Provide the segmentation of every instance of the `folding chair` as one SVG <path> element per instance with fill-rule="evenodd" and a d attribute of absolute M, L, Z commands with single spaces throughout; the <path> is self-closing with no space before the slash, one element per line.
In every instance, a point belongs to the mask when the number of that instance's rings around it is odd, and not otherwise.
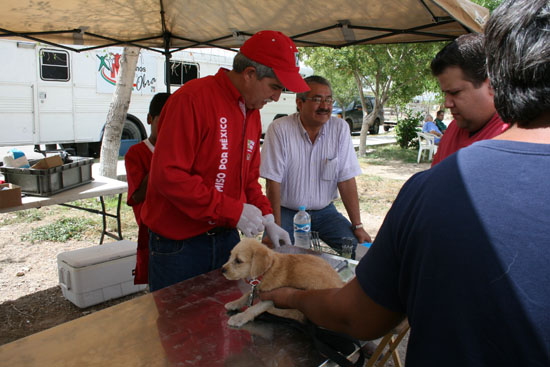
<path fill-rule="evenodd" d="M 419 150 L 418 154 L 417 163 L 420 163 L 422 156 L 423 151 L 427 150 L 429 153 L 429 161 L 431 161 L 433 156 L 437 150 L 437 146 L 435 143 L 435 135 L 427 133 L 421 132 L 417 132 L 419 144 Z"/>
<path fill-rule="evenodd" d="M 393 357 L 394 367 L 403 367 L 398 353 L 396 349 L 410 328 L 410 327 L 406 319 L 403 322 L 390 332 L 383 337 L 372 355 L 369 359 L 365 367 L 382 367 L 386 364 L 390 357 Z"/>

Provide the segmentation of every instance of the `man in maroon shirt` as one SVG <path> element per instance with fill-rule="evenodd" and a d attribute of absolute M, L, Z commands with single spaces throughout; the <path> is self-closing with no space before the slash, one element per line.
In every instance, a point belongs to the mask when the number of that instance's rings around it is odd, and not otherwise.
<path fill-rule="evenodd" d="M 149 288 L 153 291 L 221 267 L 228 259 L 232 249 L 240 239 L 237 229 L 250 238 L 265 230 L 274 243 L 290 244 L 289 234 L 275 223 L 270 204 L 259 183 L 260 145 L 261 126 L 259 110 L 268 102 L 278 100 L 284 87 L 297 93 L 310 89 L 299 74 L 297 49 L 291 39 L 277 31 L 260 31 L 245 42 L 235 57 L 232 70 L 220 69 L 216 75 L 189 81 L 172 95 L 162 111 L 158 128 L 158 141 L 152 161 L 146 200 L 142 210 L 142 220 L 150 230 L 149 251 Z"/>
<path fill-rule="evenodd" d="M 486 58 L 484 50 L 484 36 L 480 34 L 468 34 L 458 38 L 443 48 L 431 62 L 432 73 L 438 80 L 445 97 L 445 107 L 450 110 L 454 118 L 440 141 L 438 149 L 432 163 L 432 167 L 458 150 L 480 140 L 490 139 L 506 130 L 509 125 L 503 122 L 496 112 L 493 99 L 494 93 L 490 85 L 486 70 Z"/>

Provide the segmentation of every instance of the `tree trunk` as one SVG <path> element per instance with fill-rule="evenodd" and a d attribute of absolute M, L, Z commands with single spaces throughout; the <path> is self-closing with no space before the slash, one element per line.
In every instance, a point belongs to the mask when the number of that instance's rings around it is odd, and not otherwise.
<path fill-rule="evenodd" d="M 361 101 L 363 113 L 363 121 L 360 133 L 359 152 L 359 156 L 366 156 L 366 145 L 368 130 L 368 125 L 366 125 L 367 111 L 366 105 L 363 92 L 363 85 L 360 74 L 357 70 L 354 70 L 354 77 L 356 81 L 357 86 L 359 90 Z"/>
<path fill-rule="evenodd" d="M 117 81 L 115 90 L 108 114 L 101 147 L 100 166 L 99 171 L 100 175 L 116 179 L 117 177 L 117 165 L 120 142 L 125 121 L 130 102 L 138 57 L 141 49 L 137 47 L 126 46 L 124 47 L 121 59 L 120 73 Z"/>
<path fill-rule="evenodd" d="M 359 151 L 359 156 L 366 156 L 366 150 L 367 136 L 370 124 L 371 125 L 372 125 L 376 115 L 374 113 L 368 114 L 367 115 L 364 111 L 363 118 L 363 122 L 361 130 L 360 138 Z"/>

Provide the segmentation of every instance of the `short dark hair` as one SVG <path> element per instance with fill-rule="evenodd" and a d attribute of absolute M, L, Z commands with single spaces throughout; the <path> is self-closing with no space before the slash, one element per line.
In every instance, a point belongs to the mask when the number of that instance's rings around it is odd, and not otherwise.
<path fill-rule="evenodd" d="M 304 81 L 309 85 L 311 83 L 315 83 L 323 85 L 328 86 L 332 93 L 332 88 L 330 82 L 325 78 L 321 76 L 317 75 L 312 75 L 305 78 L 304 77 Z M 296 98 L 305 101 L 305 97 L 306 98 L 309 91 L 305 91 L 307 92 L 298 93 L 296 94 Z"/>
<path fill-rule="evenodd" d="M 546 0 L 505 0 L 493 13 L 485 27 L 488 71 L 495 94 L 494 98 L 497 111 L 504 121 L 517 124 L 521 127 L 528 127 L 530 122 L 544 113 L 550 111 L 550 2 Z M 550 126 L 550 121 L 546 121 L 546 126 Z"/>
<path fill-rule="evenodd" d="M 149 106 L 149 113 L 151 116 L 153 118 L 160 115 L 163 107 L 166 102 L 170 96 L 170 93 L 157 93 L 152 99 Z"/>
<path fill-rule="evenodd" d="M 454 40 L 437 53 L 431 64 L 431 68 L 433 76 L 438 76 L 444 72 L 446 68 L 454 66 L 459 67 L 464 74 L 464 78 L 472 83 L 477 88 L 487 79 L 486 64 L 486 57 L 484 47 L 484 36 L 481 34 L 467 34 L 461 36 Z"/>
<path fill-rule="evenodd" d="M 277 78 L 275 73 L 272 68 L 269 67 L 252 60 L 243 54 L 239 52 L 235 56 L 233 60 L 233 70 L 238 73 L 242 73 L 246 68 L 250 66 L 255 68 L 256 72 L 256 77 L 260 80 L 266 77 L 273 78 Z"/>
<path fill-rule="evenodd" d="M 446 112 L 443 110 L 439 110 L 438 112 L 437 110 L 436 116 L 440 114 L 444 114 Z"/>

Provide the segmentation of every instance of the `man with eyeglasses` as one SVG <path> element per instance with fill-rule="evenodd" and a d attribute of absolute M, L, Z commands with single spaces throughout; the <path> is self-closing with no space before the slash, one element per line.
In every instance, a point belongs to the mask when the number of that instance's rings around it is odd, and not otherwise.
<path fill-rule="evenodd" d="M 276 223 L 288 231 L 293 243 L 293 218 L 300 206 L 304 205 L 311 217 L 311 230 L 319 232 L 319 237 L 340 254 L 344 238 L 351 238 L 354 244 L 353 259 L 357 243 L 371 242 L 371 238 L 364 228 L 361 220 L 355 176 L 362 173 L 354 150 L 348 125 L 343 120 L 332 115 L 332 92 L 330 82 L 321 76 L 311 76 L 304 79 L 310 88 L 309 92 L 297 93 L 296 98 L 298 113 L 278 119 L 271 123 L 266 134 L 261 154 L 260 176 L 266 179 L 267 196 L 271 204 Z M 333 202 L 338 196 L 339 192 L 351 222 L 335 209 Z"/>

